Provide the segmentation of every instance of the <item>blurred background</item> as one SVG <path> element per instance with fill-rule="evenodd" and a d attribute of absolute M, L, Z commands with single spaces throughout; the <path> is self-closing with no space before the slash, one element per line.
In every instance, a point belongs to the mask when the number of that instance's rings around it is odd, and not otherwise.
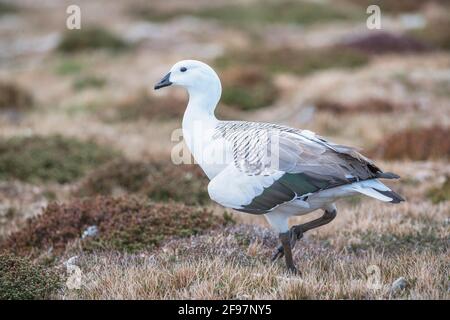
<path fill-rule="evenodd" d="M 35 216 L 52 201 L 66 201 L 98 195 L 140 195 L 161 202 L 172 201 L 192 205 L 211 205 L 206 190 L 207 181 L 196 166 L 174 166 L 170 160 L 172 131 L 179 128 L 188 97 L 182 89 L 153 91 L 153 86 L 179 59 L 200 59 L 214 67 L 223 82 L 223 96 L 217 112 L 218 118 L 266 121 L 311 130 L 333 141 L 361 148 L 363 154 L 374 158 L 383 169 L 401 174 L 402 180 L 389 183 L 413 205 L 438 215 L 440 224 L 449 211 L 450 180 L 450 0 L 444 0 L 379 0 L 150 0 L 89 0 L 0 0 L 0 239 L 22 228 L 27 218 Z M 368 30 L 366 9 L 372 3 L 381 8 L 381 30 Z M 67 30 L 67 7 L 74 4 L 81 8 L 81 30 Z M 237 214 L 243 221 L 265 225 L 260 217 Z M 350 199 L 342 205 L 351 208 L 359 205 L 359 199 Z"/>

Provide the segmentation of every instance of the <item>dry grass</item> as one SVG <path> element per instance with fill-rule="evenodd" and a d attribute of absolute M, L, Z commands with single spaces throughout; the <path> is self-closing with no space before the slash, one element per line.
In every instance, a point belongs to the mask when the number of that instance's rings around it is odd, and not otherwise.
<path fill-rule="evenodd" d="M 157 251 L 139 255 L 127 255 L 112 253 L 96 255 L 83 255 L 78 264 L 84 273 L 83 285 L 80 291 L 64 290 L 64 298 L 91 299 L 284 299 L 399 299 L 448 298 L 448 257 L 449 249 L 445 242 L 449 235 L 444 223 L 445 207 L 428 214 L 420 208 L 416 211 L 412 205 L 403 223 L 394 219 L 388 224 L 382 222 L 396 215 L 396 210 L 377 207 L 377 215 L 373 216 L 374 211 L 366 212 L 372 205 L 363 205 L 356 223 L 352 223 L 356 210 L 340 212 L 337 223 L 315 232 L 298 243 L 295 250 L 295 258 L 302 273 L 301 277 L 291 276 L 286 273 L 282 261 L 272 264 L 269 259 L 271 252 L 277 243 L 276 236 L 265 228 L 244 225 L 181 241 L 173 240 Z M 365 239 L 360 233 L 370 227 L 384 234 L 397 229 L 400 224 L 404 233 L 413 232 L 417 224 L 426 223 L 427 219 L 436 219 L 442 226 L 429 226 L 442 241 L 436 250 L 417 250 L 413 247 L 399 243 L 395 251 L 374 246 L 359 251 L 347 250 L 340 241 Z M 404 291 L 393 294 L 390 289 L 390 284 L 401 276 L 407 278 L 408 286 Z M 376 266 L 380 271 L 379 286 L 375 288 L 368 286 L 368 282 L 377 283 L 370 275 L 370 266 Z"/>

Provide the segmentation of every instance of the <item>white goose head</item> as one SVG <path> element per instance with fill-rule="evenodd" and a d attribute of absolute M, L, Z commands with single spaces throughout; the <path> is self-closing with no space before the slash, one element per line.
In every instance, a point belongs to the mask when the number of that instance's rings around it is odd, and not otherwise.
<path fill-rule="evenodd" d="M 214 108 L 219 100 L 221 93 L 221 82 L 216 72 L 208 65 L 202 62 L 194 60 L 182 60 L 173 65 L 169 73 L 160 80 L 154 87 L 155 90 L 172 85 L 177 85 L 186 89 L 189 93 L 190 101 L 194 100 L 198 103 L 200 99 L 205 103 Z"/>

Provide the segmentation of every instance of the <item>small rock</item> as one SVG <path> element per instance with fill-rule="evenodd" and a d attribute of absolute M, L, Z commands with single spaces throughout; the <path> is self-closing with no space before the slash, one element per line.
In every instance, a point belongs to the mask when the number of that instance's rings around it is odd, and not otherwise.
<path fill-rule="evenodd" d="M 400 277 L 392 283 L 391 288 L 391 293 L 397 293 L 403 290 L 408 286 L 408 282 L 407 281 L 404 277 Z"/>
<path fill-rule="evenodd" d="M 75 263 L 78 258 L 78 256 L 74 256 L 70 258 L 64 263 L 66 266 L 70 266 L 75 265 Z"/>
<path fill-rule="evenodd" d="M 93 237 L 97 235 L 98 234 L 98 230 L 97 226 L 93 225 L 94 226 L 90 226 L 85 230 L 84 231 L 82 235 L 82 239 L 85 239 L 87 237 Z"/>

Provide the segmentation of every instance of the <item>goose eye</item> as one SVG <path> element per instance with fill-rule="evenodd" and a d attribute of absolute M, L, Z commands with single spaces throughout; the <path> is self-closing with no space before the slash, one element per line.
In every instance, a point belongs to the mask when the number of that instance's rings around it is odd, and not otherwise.
<path fill-rule="evenodd" d="M 183 72 L 187 71 L 187 68 L 186 67 L 182 67 L 181 66 L 180 71 Z"/>

